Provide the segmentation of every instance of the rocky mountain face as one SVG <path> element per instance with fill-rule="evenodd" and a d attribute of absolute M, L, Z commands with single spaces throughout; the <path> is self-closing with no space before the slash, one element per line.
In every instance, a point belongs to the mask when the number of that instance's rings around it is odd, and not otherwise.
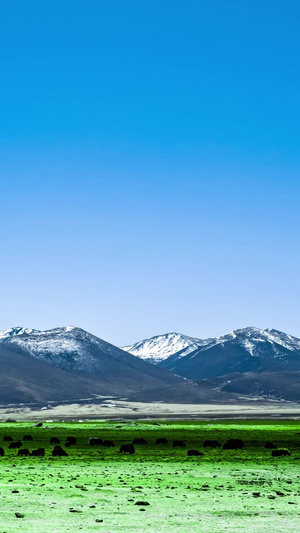
<path fill-rule="evenodd" d="M 159 366 L 193 381 L 211 386 L 214 391 L 227 392 L 248 396 L 258 396 L 266 398 L 300 401 L 300 339 L 273 329 L 261 329 L 253 327 L 249 327 L 233 331 L 226 335 L 202 340 L 178 335 L 186 340 L 185 345 L 180 350 L 171 352 L 164 350 L 164 342 L 160 341 L 176 334 L 168 334 L 154 338 L 156 346 L 156 351 L 160 354 L 159 358 L 148 359 Z M 141 343 L 143 347 L 143 357 L 149 357 L 152 338 Z"/>
<path fill-rule="evenodd" d="M 202 389 L 207 389 L 207 385 L 196 387 L 188 383 L 185 379 L 155 365 L 149 363 L 79 328 L 69 326 L 45 331 L 30 330 L 22 328 L 14 328 L 0 334 L 0 403 L 9 403 L 49 401 L 57 401 L 86 398 L 97 395 L 110 396 L 121 396 L 129 398 L 133 395 L 137 401 L 145 394 L 150 400 L 171 401 L 178 397 L 177 385 L 184 385 L 183 402 L 195 401 L 203 399 Z M 212 400 L 219 395 L 213 393 L 207 396 Z"/>
<path fill-rule="evenodd" d="M 300 340 L 284 333 L 271 329 L 262 330 L 258 328 L 251 327 L 237 330 L 226 335 L 210 339 L 190 353 L 180 357 L 172 356 L 161 362 L 160 366 L 189 379 L 194 380 L 213 377 L 236 372 L 244 373 L 249 372 L 260 373 L 264 372 L 293 371 L 300 371 Z"/>

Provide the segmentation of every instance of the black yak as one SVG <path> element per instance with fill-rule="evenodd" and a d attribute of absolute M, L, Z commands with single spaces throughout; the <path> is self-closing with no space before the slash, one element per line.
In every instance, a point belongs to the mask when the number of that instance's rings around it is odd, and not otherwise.
<path fill-rule="evenodd" d="M 33 439 L 31 435 L 24 435 L 23 437 L 23 441 L 33 441 Z"/>
<path fill-rule="evenodd" d="M 125 453 L 133 454 L 135 453 L 135 449 L 133 444 L 125 444 L 121 445 L 119 452 L 122 453 L 127 454 Z"/>
<path fill-rule="evenodd" d="M 226 450 L 232 450 L 243 449 L 244 445 L 243 441 L 239 439 L 230 439 L 223 445 L 223 449 Z"/>
<path fill-rule="evenodd" d="M 60 441 L 58 437 L 51 437 L 50 440 L 50 444 L 60 444 Z"/>
<path fill-rule="evenodd" d="M 58 445 L 56 446 L 55 446 L 51 453 L 53 457 L 60 456 L 68 456 L 67 452 L 60 446 Z"/>
<path fill-rule="evenodd" d="M 173 443 L 173 447 L 185 447 L 186 445 L 184 441 L 180 440 L 174 440 Z"/>
<path fill-rule="evenodd" d="M 10 443 L 9 448 L 9 449 L 20 448 L 22 445 L 22 443 L 19 439 L 18 441 L 14 441 Z"/>
<path fill-rule="evenodd" d="M 31 455 L 33 456 L 40 457 L 44 457 L 45 453 L 45 449 L 43 448 L 37 448 L 39 449 L 32 450 L 32 451 Z"/>
<path fill-rule="evenodd" d="M 203 453 L 197 450 L 191 449 L 192 450 L 188 450 L 187 455 L 190 456 L 203 456 Z"/>
<path fill-rule="evenodd" d="M 220 443 L 216 440 L 205 440 L 203 444 L 203 447 L 212 447 L 210 448 L 220 447 Z"/>
<path fill-rule="evenodd" d="M 272 456 L 275 457 L 286 456 L 290 456 L 291 454 L 291 452 L 287 449 L 277 449 L 272 451 Z"/>
<path fill-rule="evenodd" d="M 132 444 L 135 445 L 133 444 L 140 445 L 146 445 L 147 443 L 147 441 L 143 438 L 137 438 L 133 439 Z"/>
<path fill-rule="evenodd" d="M 90 438 L 89 439 L 89 445 L 94 446 L 101 446 L 103 445 L 103 441 L 102 438 L 94 437 Z"/>
<path fill-rule="evenodd" d="M 21 448 L 18 450 L 18 454 L 16 455 L 21 456 L 28 456 L 30 455 L 30 451 L 27 449 Z"/>

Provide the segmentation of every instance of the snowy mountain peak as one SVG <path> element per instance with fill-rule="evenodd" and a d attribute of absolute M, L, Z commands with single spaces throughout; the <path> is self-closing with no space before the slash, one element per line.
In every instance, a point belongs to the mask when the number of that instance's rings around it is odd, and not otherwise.
<path fill-rule="evenodd" d="M 185 352 L 185 354 L 196 349 L 201 341 L 198 339 L 175 332 L 159 335 L 158 335 L 138 342 L 132 345 L 122 347 L 122 349 L 130 353 L 150 362 L 157 363 L 182 350 L 190 348 L 190 350 Z"/>
<path fill-rule="evenodd" d="M 39 330 L 31 329 L 18 326 L 17 327 L 13 327 L 7 330 L 0 332 L 0 339 L 9 338 L 14 336 L 17 335 L 29 334 L 34 333 L 39 333 Z"/>

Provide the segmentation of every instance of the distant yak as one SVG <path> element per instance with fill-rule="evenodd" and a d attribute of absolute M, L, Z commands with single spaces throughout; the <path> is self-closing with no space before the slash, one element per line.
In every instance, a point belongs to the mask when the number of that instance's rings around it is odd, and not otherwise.
<path fill-rule="evenodd" d="M 112 440 L 104 440 L 103 442 L 103 446 L 106 447 L 114 447 L 115 445 Z"/>
<path fill-rule="evenodd" d="M 51 437 L 50 442 L 50 444 L 60 444 L 60 441 L 58 437 Z"/>
<path fill-rule="evenodd" d="M 56 446 L 55 446 L 51 453 L 53 457 L 58 456 L 68 456 L 67 452 L 60 446 L 58 445 Z"/>
<path fill-rule="evenodd" d="M 165 438 L 159 438 L 156 440 L 156 444 L 160 445 L 161 444 L 168 444 L 168 440 Z"/>
<path fill-rule="evenodd" d="M 272 443 L 273 442 L 267 441 L 265 444 L 265 449 L 275 449 L 278 447 Z"/>
<path fill-rule="evenodd" d="M 129 454 L 133 454 L 135 453 L 135 449 L 133 444 L 125 444 L 121 445 L 119 452 L 124 454 L 129 453 Z"/>
<path fill-rule="evenodd" d="M 203 447 L 212 447 L 210 448 L 220 447 L 220 443 L 216 440 L 205 440 L 203 444 Z"/>
<path fill-rule="evenodd" d="M 70 443 L 69 444 L 69 446 L 74 445 L 76 444 L 77 440 L 75 437 L 71 436 L 72 437 L 67 437 L 66 440 L 66 442 Z"/>
<path fill-rule="evenodd" d="M 174 440 L 173 443 L 173 447 L 185 447 L 186 445 L 184 441 L 182 440 Z"/>
<path fill-rule="evenodd" d="M 33 439 L 31 435 L 24 435 L 23 437 L 23 441 L 33 441 Z"/>
<path fill-rule="evenodd" d="M 291 452 L 287 449 L 277 449 L 272 451 L 272 456 L 275 457 L 286 456 L 290 456 L 291 454 Z"/>
<path fill-rule="evenodd" d="M 45 449 L 43 448 L 37 448 L 39 449 L 32 450 L 32 451 L 31 455 L 33 456 L 40 457 L 44 457 L 45 453 Z"/>
<path fill-rule="evenodd" d="M 192 450 L 188 450 L 187 455 L 190 456 L 203 456 L 203 453 L 197 450 L 191 449 Z"/>
<path fill-rule="evenodd" d="M 21 456 L 29 456 L 31 455 L 29 450 L 24 448 L 22 450 L 22 448 L 18 450 L 18 454 L 16 455 Z"/>
<path fill-rule="evenodd" d="M 20 448 L 21 448 L 22 444 L 22 443 L 19 439 L 18 441 L 14 441 L 10 443 L 9 448 L 9 449 Z"/>
<path fill-rule="evenodd" d="M 146 445 L 147 443 L 147 441 L 143 438 L 135 438 L 134 440 L 133 438 L 132 444 L 135 445 Z"/>
<path fill-rule="evenodd" d="M 101 446 L 103 445 L 103 441 L 102 438 L 92 437 L 93 438 L 89 438 L 89 445 L 94 446 Z"/>
<path fill-rule="evenodd" d="M 223 445 L 223 449 L 226 450 L 232 450 L 243 449 L 244 445 L 244 443 L 242 440 L 238 439 L 230 439 Z"/>

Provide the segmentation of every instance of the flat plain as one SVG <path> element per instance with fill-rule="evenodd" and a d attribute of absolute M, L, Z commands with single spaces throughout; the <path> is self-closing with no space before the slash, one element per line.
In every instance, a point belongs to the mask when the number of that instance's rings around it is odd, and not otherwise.
<path fill-rule="evenodd" d="M 300 423 L 294 420 L 248 421 L 154 421 L 112 420 L 80 422 L 43 422 L 42 427 L 32 427 L 33 422 L 0 423 L 0 444 L 6 453 L 0 459 L 1 470 L 0 485 L 0 533 L 13 533 L 18 531 L 34 533 L 56 532 L 99 531 L 107 533 L 125 532 L 211 532 L 236 531 L 283 532 L 300 529 Z M 22 447 L 31 450 L 41 447 L 45 448 L 45 457 L 17 456 L 18 449 L 9 449 L 10 442 L 4 441 L 5 436 L 22 440 L 25 434 L 31 434 L 33 441 L 23 441 Z M 58 437 L 61 445 L 68 453 L 68 457 L 51 457 L 50 437 Z M 148 444 L 135 445 L 135 453 L 131 455 L 119 453 L 120 445 L 132 442 L 136 438 L 144 438 Z M 264 447 L 266 441 L 271 441 L 279 448 L 287 448 L 292 455 L 283 457 L 272 457 L 271 450 Z M 223 450 L 222 445 L 230 438 L 239 438 L 246 444 L 242 450 Z M 91 446 L 88 442 L 91 436 L 113 441 L 115 447 Z M 203 447 L 204 440 L 218 440 L 221 446 L 216 448 Z M 64 447 L 67 436 L 76 437 L 76 445 Z M 188 449 L 197 449 L 204 455 L 188 457 Z M 184 440 L 185 447 L 172 447 L 173 440 Z M 158 438 L 167 438 L 168 444 L 155 444 Z"/>

